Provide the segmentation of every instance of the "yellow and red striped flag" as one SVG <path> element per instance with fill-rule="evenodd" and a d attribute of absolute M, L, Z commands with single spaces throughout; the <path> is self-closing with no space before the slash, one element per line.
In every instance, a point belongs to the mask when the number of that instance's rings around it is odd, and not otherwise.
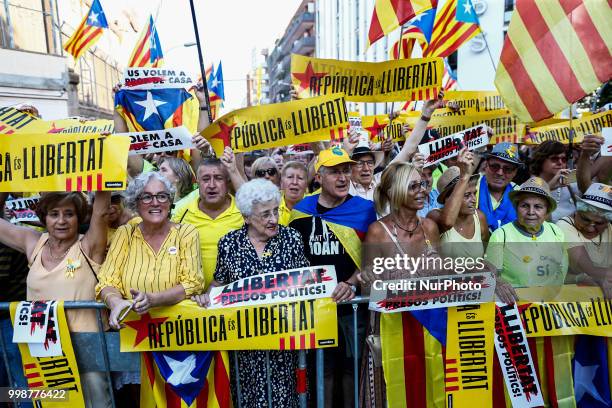
<path fill-rule="evenodd" d="M 427 46 L 423 51 L 423 56 L 440 57 L 447 57 L 459 48 L 463 44 L 479 33 L 481 32 L 475 11 L 470 0 L 448 0 L 443 6 L 441 10 L 437 10 L 431 40 Z"/>
<path fill-rule="evenodd" d="M 99 40 L 103 33 L 103 29 L 108 28 L 108 24 L 99 0 L 94 0 L 88 12 L 85 16 L 76 30 L 64 46 L 64 49 L 74 57 L 75 61 Z"/>
<path fill-rule="evenodd" d="M 395 42 L 389 51 L 390 59 L 406 59 L 411 58 L 411 56 L 416 40 L 419 40 L 423 47 L 426 40 L 424 34 L 416 27 L 410 25 L 402 34 L 402 38 Z"/>
<path fill-rule="evenodd" d="M 375 42 L 396 29 L 417 15 L 433 8 L 437 7 L 437 0 L 376 0 L 368 34 L 368 43 L 366 48 Z"/>
<path fill-rule="evenodd" d="M 612 31 L 609 26 L 612 19 L 612 8 L 609 2 L 598 0 L 550 0 L 544 1 L 518 0 L 509 27 L 496 74 L 495 84 L 506 105 L 522 122 L 534 122 L 550 117 L 594 90 L 601 84 L 612 78 L 612 57 L 610 51 L 612 44 Z"/>
<path fill-rule="evenodd" d="M 161 45 L 154 21 L 151 15 L 148 22 L 144 28 L 140 36 L 130 57 L 128 64 L 129 67 L 161 67 L 163 63 L 163 53 Z"/>

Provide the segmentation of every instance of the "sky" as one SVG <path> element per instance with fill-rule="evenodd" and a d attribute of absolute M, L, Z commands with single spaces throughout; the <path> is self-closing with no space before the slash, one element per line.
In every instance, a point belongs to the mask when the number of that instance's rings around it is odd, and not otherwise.
<path fill-rule="evenodd" d="M 291 18 L 300 4 L 301 0 L 194 0 L 205 67 L 214 61 L 216 70 L 217 63 L 222 60 L 226 102 L 222 113 L 242 107 L 246 99 L 246 74 L 251 69 L 252 59 L 252 48 L 256 48 L 258 53 L 263 47 L 272 50 L 275 40 L 282 36 Z M 190 11 L 189 0 L 136 1 L 132 0 L 123 3 L 137 8 L 139 24 L 143 24 L 150 13 L 155 16 L 157 5 L 162 4 L 157 15 L 156 25 L 164 53 L 166 67 L 185 68 L 194 73 L 200 73 L 196 46 L 185 48 L 182 44 L 196 41 Z"/>

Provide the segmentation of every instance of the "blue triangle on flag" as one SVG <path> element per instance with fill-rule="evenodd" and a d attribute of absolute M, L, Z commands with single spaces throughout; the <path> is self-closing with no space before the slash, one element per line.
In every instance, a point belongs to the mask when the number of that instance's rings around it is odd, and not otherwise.
<path fill-rule="evenodd" d="M 205 385 L 206 379 L 213 357 L 213 352 L 209 351 L 201 352 L 177 351 L 169 352 L 152 352 L 153 357 L 161 375 L 174 392 L 175 392 L 189 407 L 199 394 Z"/>
<path fill-rule="evenodd" d="M 414 318 L 418 320 L 420 324 L 428 330 L 430 334 L 444 346 L 446 346 L 447 324 L 447 308 L 440 308 L 436 309 L 431 309 L 410 311 Z"/>

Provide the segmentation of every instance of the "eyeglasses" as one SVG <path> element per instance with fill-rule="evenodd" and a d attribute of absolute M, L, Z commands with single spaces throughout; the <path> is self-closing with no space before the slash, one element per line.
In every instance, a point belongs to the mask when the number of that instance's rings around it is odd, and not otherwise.
<path fill-rule="evenodd" d="M 373 160 L 359 160 L 353 165 L 356 167 L 361 169 L 362 168 L 367 165 L 369 168 L 373 168 L 375 164 L 375 161 Z"/>
<path fill-rule="evenodd" d="M 170 195 L 167 193 L 165 193 L 151 194 L 146 193 L 139 196 L 138 200 L 145 204 L 149 204 L 153 202 L 153 199 L 156 199 L 158 203 L 162 203 L 160 204 L 166 203 L 170 201 Z"/>
<path fill-rule="evenodd" d="M 425 180 L 423 180 L 419 182 L 414 182 L 410 183 L 409 188 L 412 192 L 417 192 L 422 189 L 427 189 L 428 185 L 428 182 Z"/>
<path fill-rule="evenodd" d="M 556 156 L 552 156 L 547 158 L 552 162 L 568 163 L 567 162 L 567 157 L 564 155 L 558 155 Z"/>
<path fill-rule="evenodd" d="M 488 164 L 487 166 L 493 173 L 497 173 L 500 169 L 502 169 L 504 174 L 509 174 L 513 173 L 516 169 L 515 167 L 511 166 L 503 166 L 497 163 L 492 163 L 494 164 Z"/>
<path fill-rule="evenodd" d="M 596 227 L 602 227 L 607 226 L 608 222 L 606 219 L 600 221 L 598 220 L 594 220 L 589 217 L 585 216 L 582 212 L 578 211 L 577 213 L 579 217 L 582 222 L 593 226 Z"/>
<path fill-rule="evenodd" d="M 266 174 L 270 176 L 275 176 L 277 173 L 278 172 L 276 168 L 270 168 L 266 169 L 262 169 L 258 170 L 255 172 L 255 176 L 259 178 L 260 177 L 265 177 Z"/>
<path fill-rule="evenodd" d="M 262 219 L 263 221 L 267 221 L 274 218 L 278 218 L 279 216 L 279 208 L 277 207 L 272 210 L 269 210 L 264 212 L 260 214 L 252 214 L 254 215 L 258 218 Z"/>

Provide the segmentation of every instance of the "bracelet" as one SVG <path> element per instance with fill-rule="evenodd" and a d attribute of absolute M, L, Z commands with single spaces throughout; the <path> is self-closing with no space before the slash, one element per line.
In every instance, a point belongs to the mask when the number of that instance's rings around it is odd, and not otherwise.
<path fill-rule="evenodd" d="M 429 122 L 431 119 L 431 117 L 428 117 L 424 115 L 421 115 L 420 119 L 426 122 Z"/>

